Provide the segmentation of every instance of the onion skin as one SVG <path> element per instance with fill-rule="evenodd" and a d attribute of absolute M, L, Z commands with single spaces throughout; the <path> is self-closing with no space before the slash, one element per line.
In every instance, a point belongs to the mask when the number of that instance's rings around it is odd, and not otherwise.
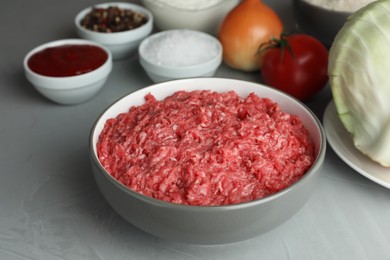
<path fill-rule="evenodd" d="M 240 4 L 230 11 L 222 22 L 218 33 L 218 37 L 223 47 L 223 61 L 232 68 L 249 72 L 255 71 L 259 70 L 261 62 L 261 56 L 256 55 L 258 49 L 261 44 L 269 41 L 273 37 L 278 39 L 283 30 L 283 25 L 279 16 L 269 7 L 259 0 L 243 0 Z"/>

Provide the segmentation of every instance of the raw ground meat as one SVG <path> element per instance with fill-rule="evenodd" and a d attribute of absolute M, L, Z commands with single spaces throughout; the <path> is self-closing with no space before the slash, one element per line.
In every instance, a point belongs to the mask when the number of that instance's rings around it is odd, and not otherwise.
<path fill-rule="evenodd" d="M 278 104 L 268 99 L 252 94 L 243 99 L 234 92 L 218 93 L 204 90 L 191 92 L 179 91 L 162 101 L 157 101 L 151 93 L 145 96 L 145 105 L 131 107 L 128 113 L 123 113 L 107 121 L 97 144 L 98 156 L 103 167 L 115 178 L 131 189 L 147 196 L 166 201 L 181 204 L 209 206 L 235 204 L 250 201 L 268 196 L 289 186 L 295 182 L 310 168 L 314 161 L 314 145 L 298 117 L 282 112 Z"/>

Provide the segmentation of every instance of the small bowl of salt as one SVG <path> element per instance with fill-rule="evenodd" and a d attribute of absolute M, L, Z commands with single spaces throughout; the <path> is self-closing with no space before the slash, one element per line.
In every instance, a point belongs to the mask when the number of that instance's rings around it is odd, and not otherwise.
<path fill-rule="evenodd" d="M 151 80 L 156 83 L 175 79 L 201 77 L 208 77 L 213 76 L 220 65 L 222 61 L 222 46 L 218 39 L 208 34 L 199 31 L 184 29 L 164 31 L 154 34 L 142 41 L 139 47 L 139 51 L 140 63 L 143 68 Z"/>

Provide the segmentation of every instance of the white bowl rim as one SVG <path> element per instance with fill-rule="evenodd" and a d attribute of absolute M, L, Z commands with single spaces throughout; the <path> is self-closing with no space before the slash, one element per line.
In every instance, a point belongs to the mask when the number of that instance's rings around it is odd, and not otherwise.
<path fill-rule="evenodd" d="M 95 164 L 99 169 L 99 174 L 101 174 L 120 189 L 126 193 L 147 203 L 160 207 L 176 209 L 177 210 L 190 211 L 194 209 L 202 211 L 213 211 L 236 210 L 255 206 L 261 204 L 267 203 L 284 196 L 296 187 L 303 185 L 306 182 L 314 175 L 318 174 L 325 158 L 326 150 L 326 135 L 321 122 L 311 109 L 310 109 L 303 103 L 292 96 L 273 88 L 259 83 L 249 82 L 241 80 L 224 78 L 210 77 L 204 77 L 202 78 L 191 78 L 172 80 L 154 84 L 149 86 L 127 94 L 118 99 L 106 108 L 98 117 L 95 121 L 91 129 L 89 137 L 89 154 Z M 242 203 L 226 205 L 208 206 L 199 206 L 182 204 L 178 204 L 157 199 L 144 195 L 129 188 L 117 180 L 103 168 L 97 156 L 94 141 L 93 139 L 97 125 L 108 110 L 127 97 L 135 94 L 139 92 L 152 93 L 150 90 L 157 88 L 162 88 L 166 85 L 172 82 L 184 82 L 198 79 L 203 80 L 209 80 L 213 81 L 224 80 L 233 81 L 238 83 L 243 82 L 260 86 L 282 94 L 298 105 L 304 108 L 304 109 L 315 123 L 320 137 L 320 145 L 318 148 L 318 153 L 310 169 L 299 179 L 295 183 L 280 191 L 263 198 Z"/>
<path fill-rule="evenodd" d="M 79 30 L 86 34 L 93 35 L 100 38 L 100 42 L 101 42 L 107 45 L 114 45 L 127 42 L 130 40 L 126 36 L 133 34 L 142 34 L 146 27 L 150 27 L 152 29 L 154 21 L 153 14 L 149 10 L 142 6 L 137 4 L 124 2 L 109 2 L 105 3 L 102 3 L 87 7 L 79 12 L 74 19 L 75 25 Z M 80 25 L 80 22 L 85 15 L 89 12 L 95 7 L 100 7 L 105 8 L 111 6 L 118 6 L 119 8 L 130 9 L 134 10 L 138 12 L 142 12 L 143 14 L 147 15 L 148 19 L 146 23 L 139 27 L 130 30 L 118 32 L 106 33 L 102 32 L 98 32 L 87 29 Z M 113 37 L 118 37 L 114 42 L 108 41 Z M 108 42 L 105 42 L 104 39 L 107 39 Z M 124 38 L 118 38 L 122 36 Z M 146 35 L 149 33 L 145 33 Z"/>
<path fill-rule="evenodd" d="M 186 9 L 178 7 L 171 5 L 165 5 L 161 3 L 157 3 L 159 2 L 155 0 L 142 0 L 143 2 L 147 2 L 156 6 L 157 7 L 165 9 L 172 9 L 184 12 L 191 13 L 198 13 L 215 9 L 227 3 L 224 2 L 226 1 L 222 1 L 208 7 L 197 9 Z"/>
<path fill-rule="evenodd" d="M 157 73 L 153 70 L 159 69 L 165 72 L 161 74 L 167 73 L 174 72 L 178 70 L 185 72 L 185 71 L 189 71 L 202 68 L 206 66 L 207 67 L 212 64 L 218 63 L 218 66 L 222 60 L 223 47 L 220 41 L 215 37 L 207 33 L 195 30 L 189 29 L 173 29 L 169 30 L 166 30 L 155 33 L 142 40 L 138 48 L 141 65 L 144 61 L 147 65 L 153 67 L 151 68 L 157 75 L 162 73 Z M 188 31 L 209 39 L 213 41 L 218 47 L 218 53 L 208 61 L 198 64 L 187 66 L 176 66 L 160 65 L 153 63 L 148 59 L 144 58 L 143 54 L 143 50 L 148 43 L 152 40 L 161 36 L 175 32 L 180 32 L 183 31 Z"/>
<path fill-rule="evenodd" d="M 96 81 L 107 76 L 111 72 L 112 66 L 112 55 L 109 49 L 101 44 L 96 42 L 84 39 L 72 38 L 67 39 L 62 39 L 44 43 L 34 48 L 28 52 L 24 58 L 23 63 L 24 68 L 26 73 L 37 79 L 44 81 L 53 81 L 53 83 L 60 80 L 65 81 L 74 81 L 76 82 L 85 78 L 94 77 Z M 28 65 L 28 60 L 36 53 L 47 48 L 52 47 L 61 46 L 66 44 L 85 45 L 91 45 L 99 47 L 107 53 L 107 60 L 100 66 L 94 70 L 83 74 L 71 76 L 61 77 L 54 77 L 42 75 L 33 71 Z M 40 88 L 53 89 L 59 90 L 60 89 L 65 89 L 67 90 L 81 88 L 77 85 L 63 87 L 61 88 L 56 85 L 52 87 L 46 86 L 39 86 Z"/>

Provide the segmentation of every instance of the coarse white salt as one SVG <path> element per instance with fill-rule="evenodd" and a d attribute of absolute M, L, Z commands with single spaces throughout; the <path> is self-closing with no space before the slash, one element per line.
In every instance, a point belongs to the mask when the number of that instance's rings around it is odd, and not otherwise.
<path fill-rule="evenodd" d="M 165 5 L 168 6 L 180 9 L 189 10 L 200 10 L 212 7 L 224 1 L 225 0 L 154 0 L 156 4 L 163 6 Z"/>
<path fill-rule="evenodd" d="M 306 2 L 310 4 L 324 8 L 330 10 L 344 12 L 354 12 L 372 2 L 376 0 L 303 0 Z"/>
<path fill-rule="evenodd" d="M 198 65 L 209 61 L 216 57 L 220 51 L 221 46 L 218 41 L 211 36 L 200 32 L 188 30 L 172 30 L 161 33 L 155 37 L 151 37 L 142 52 L 144 58 L 153 64 L 176 67 Z"/>

